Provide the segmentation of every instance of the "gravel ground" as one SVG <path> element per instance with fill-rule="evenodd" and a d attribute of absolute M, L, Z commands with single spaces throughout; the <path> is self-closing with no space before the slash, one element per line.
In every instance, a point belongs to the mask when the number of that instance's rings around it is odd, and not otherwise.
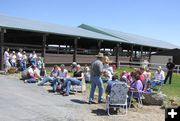
<path fill-rule="evenodd" d="M 91 105 L 87 104 L 82 101 L 83 98 L 81 94 L 72 95 L 67 97 L 64 97 L 58 94 L 49 93 L 46 86 L 40 87 L 35 84 L 25 84 L 19 79 L 18 75 L 2 75 L 1 73 L 0 78 L 0 121 L 120 121 L 118 120 L 125 121 L 132 121 L 136 120 L 141 121 L 165 121 L 164 111 L 158 106 L 145 106 L 141 109 L 136 110 L 132 109 L 128 110 L 128 116 L 107 116 L 105 109 L 105 104 L 95 104 Z"/>

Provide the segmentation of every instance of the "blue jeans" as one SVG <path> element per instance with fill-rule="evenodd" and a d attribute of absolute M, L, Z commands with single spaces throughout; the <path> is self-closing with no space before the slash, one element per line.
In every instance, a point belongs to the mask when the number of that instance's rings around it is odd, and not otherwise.
<path fill-rule="evenodd" d="M 155 81 L 151 82 L 150 88 L 154 88 L 156 85 L 160 85 L 164 83 L 164 80 L 159 80 L 161 81 Z"/>
<path fill-rule="evenodd" d="M 26 70 L 27 66 L 26 68 L 26 62 L 22 62 L 23 67 L 22 68 L 23 71 Z"/>
<path fill-rule="evenodd" d="M 64 82 L 62 86 L 63 89 L 67 88 L 66 89 L 66 94 L 69 95 L 70 90 L 70 86 L 73 85 L 80 85 L 80 83 L 81 81 L 76 78 L 67 78 Z"/>
<path fill-rule="evenodd" d="M 33 78 L 29 78 L 28 80 L 27 78 L 27 83 L 35 83 L 39 80 L 37 80 Z"/>
<path fill-rule="evenodd" d="M 99 90 L 98 94 L 99 92 L 98 97 L 98 102 L 102 101 L 102 96 L 104 92 L 104 88 L 102 80 L 100 76 L 93 76 L 95 77 L 91 77 L 91 89 L 90 94 L 89 101 L 93 101 L 94 99 L 94 94 L 96 87 L 97 85 Z"/>
<path fill-rule="evenodd" d="M 48 82 L 50 82 L 52 87 L 53 91 L 56 91 L 56 84 L 58 80 L 57 78 L 51 77 L 44 77 L 43 80 L 38 84 L 42 85 Z"/>

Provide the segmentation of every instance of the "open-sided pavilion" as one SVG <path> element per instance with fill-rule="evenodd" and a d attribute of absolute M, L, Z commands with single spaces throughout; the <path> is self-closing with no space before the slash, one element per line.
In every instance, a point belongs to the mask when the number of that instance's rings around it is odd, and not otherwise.
<path fill-rule="evenodd" d="M 48 64 L 61 64 L 59 63 L 69 64 L 75 61 L 79 63 L 90 63 L 95 57 L 98 52 L 104 52 L 108 51 L 112 53 L 111 59 L 117 64 L 119 60 L 129 60 L 129 58 L 138 57 L 143 57 L 143 55 L 151 55 L 151 52 L 153 52 L 171 49 L 177 48 L 169 43 L 153 39 L 116 31 L 102 28 L 83 24 L 78 27 L 70 27 L 54 24 L 36 21 L 7 16 L 1 15 L 0 18 L 0 70 L 3 69 L 3 57 L 4 49 L 8 47 L 9 49 L 17 51 L 20 47 L 28 53 L 32 52 L 34 50 L 40 55 L 45 58 L 45 62 Z"/>

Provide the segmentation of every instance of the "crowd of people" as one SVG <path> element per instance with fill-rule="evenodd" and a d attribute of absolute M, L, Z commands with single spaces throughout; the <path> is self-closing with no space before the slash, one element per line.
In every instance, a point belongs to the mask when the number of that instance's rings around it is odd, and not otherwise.
<path fill-rule="evenodd" d="M 81 81 L 84 79 L 86 83 L 91 81 L 91 87 L 89 97 L 89 104 L 95 103 L 94 98 L 94 93 L 97 85 L 98 89 L 98 104 L 103 102 L 102 98 L 104 93 L 108 95 L 111 91 L 111 88 L 114 83 L 119 83 L 119 82 L 127 84 L 129 88 L 128 96 L 132 92 L 130 91 L 135 91 L 134 95 L 137 97 L 139 92 L 151 93 L 154 88 L 158 85 L 162 85 L 166 83 L 168 77 L 170 77 L 169 85 L 171 84 L 172 72 L 173 67 L 174 69 L 174 65 L 171 60 L 167 63 L 168 73 L 165 79 L 165 74 L 160 65 L 155 72 L 153 77 L 150 70 L 147 65 L 146 68 L 142 68 L 142 67 L 138 69 L 136 68 L 131 72 L 124 71 L 119 74 L 113 71 L 117 68 L 116 67 L 109 58 L 110 54 L 108 52 L 105 56 L 102 52 L 95 56 L 98 58 L 92 62 L 90 67 L 85 65 L 83 69 L 80 65 L 75 62 L 72 63 L 70 70 L 67 70 L 64 64 L 59 65 L 54 65 L 54 66 L 49 75 L 46 72 L 45 66 L 41 57 L 38 58 L 36 53 L 34 50 L 28 57 L 21 47 L 17 53 L 14 51 L 10 52 L 8 47 L 4 53 L 5 73 L 11 67 L 15 67 L 22 71 L 22 80 L 26 83 L 37 83 L 38 86 L 42 86 L 46 83 L 50 83 L 52 88 L 52 92 L 56 92 L 58 91 L 64 96 L 69 96 L 71 92 L 71 85 L 76 85 L 78 86 L 82 84 Z M 104 91 L 104 84 L 102 84 L 107 82 L 107 86 Z M 70 75 L 69 71 L 73 72 Z M 29 64 L 29 67 L 26 65 Z"/>
<path fill-rule="evenodd" d="M 22 47 L 21 49 L 20 47 L 18 52 L 12 51 L 11 52 L 9 48 L 6 48 L 4 53 L 4 57 L 5 73 L 6 74 L 11 67 L 16 68 L 18 69 L 16 70 L 22 71 L 26 70 L 27 66 L 32 65 L 36 65 L 40 70 L 44 65 L 43 59 L 42 57 L 38 57 L 35 51 L 31 51 L 33 52 L 29 54 L 29 57 L 26 53 L 26 51 L 23 51 Z"/>

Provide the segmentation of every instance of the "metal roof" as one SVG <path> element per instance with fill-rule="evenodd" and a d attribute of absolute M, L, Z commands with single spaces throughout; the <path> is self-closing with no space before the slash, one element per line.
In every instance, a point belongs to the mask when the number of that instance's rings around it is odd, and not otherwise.
<path fill-rule="evenodd" d="M 133 34 L 122 32 L 114 30 L 104 28 L 91 25 L 83 24 L 82 23 L 79 27 L 81 28 L 95 32 L 96 32 L 106 35 L 118 38 L 123 40 L 128 41 L 128 43 L 140 45 L 144 46 L 155 47 L 159 48 L 170 49 L 179 48 L 179 47 L 174 45 L 170 43 L 155 39 L 145 37 Z"/>
<path fill-rule="evenodd" d="M 121 42 L 125 42 L 126 41 L 113 37 L 109 36 L 102 34 L 101 34 L 91 31 L 86 30 L 81 28 L 75 27 L 69 27 L 56 24 L 46 23 L 47 22 L 42 22 L 31 20 L 19 18 L 2 15 L 0 15 L 0 27 L 23 30 L 36 32 L 49 33 L 60 35 L 64 35 L 77 37 L 81 37 L 95 39 L 111 41 Z"/>

